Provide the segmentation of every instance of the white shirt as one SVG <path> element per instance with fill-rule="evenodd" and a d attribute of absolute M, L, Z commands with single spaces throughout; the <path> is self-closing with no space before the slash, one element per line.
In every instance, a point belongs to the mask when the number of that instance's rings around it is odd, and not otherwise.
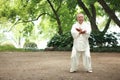
<path fill-rule="evenodd" d="M 88 47 L 89 49 L 89 43 L 88 39 L 90 35 L 91 31 L 91 28 L 89 24 L 85 24 L 84 22 L 81 24 L 80 25 L 77 21 L 75 24 L 73 24 L 71 31 L 72 36 L 74 40 L 73 45 L 74 48 L 78 51 L 85 51 Z M 79 34 L 79 32 L 75 29 L 77 28 L 81 28 L 82 30 L 86 30 L 86 33 L 84 34 Z"/>

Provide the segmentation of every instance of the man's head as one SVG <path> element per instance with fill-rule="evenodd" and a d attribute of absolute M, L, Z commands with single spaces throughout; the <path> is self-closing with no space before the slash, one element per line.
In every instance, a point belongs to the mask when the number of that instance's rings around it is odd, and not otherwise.
<path fill-rule="evenodd" d="M 81 25 L 83 23 L 84 19 L 84 15 L 82 13 L 78 13 L 80 14 L 77 14 L 77 20 Z"/>

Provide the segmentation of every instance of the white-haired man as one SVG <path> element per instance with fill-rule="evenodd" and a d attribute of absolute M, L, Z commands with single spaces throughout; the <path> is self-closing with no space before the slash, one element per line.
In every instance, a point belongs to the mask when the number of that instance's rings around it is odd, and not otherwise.
<path fill-rule="evenodd" d="M 71 58 L 71 65 L 70 72 L 76 72 L 78 69 L 79 63 L 79 59 L 80 55 L 81 55 L 83 59 L 83 63 L 84 67 L 87 72 L 92 72 L 91 61 L 90 51 L 89 42 L 88 38 L 89 38 L 91 32 L 91 28 L 89 24 L 85 24 L 84 21 L 84 15 L 82 13 L 78 13 L 80 14 L 77 14 L 77 22 L 74 24 L 73 25 L 71 31 L 72 36 L 74 40 L 73 43 L 72 51 Z"/>

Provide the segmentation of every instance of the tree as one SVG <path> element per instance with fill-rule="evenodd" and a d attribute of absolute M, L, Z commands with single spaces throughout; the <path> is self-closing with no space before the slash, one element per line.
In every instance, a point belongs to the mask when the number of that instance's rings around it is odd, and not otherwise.
<path fill-rule="evenodd" d="M 120 7 L 119 9 L 120 5 L 119 2 L 120 4 L 120 0 L 105 0 L 107 1 L 103 0 L 98 0 L 98 1 L 105 11 L 116 24 L 120 27 L 120 21 L 116 15 L 115 16 L 115 11 L 120 10 Z M 110 5 L 114 6 L 112 7 L 113 9 L 110 8 L 107 4 L 108 3 Z M 117 10 L 117 8 L 118 8 L 118 9 Z"/>
<path fill-rule="evenodd" d="M 55 9 L 50 1 L 51 0 L 47 0 L 55 16 L 55 18 L 57 22 L 59 31 L 57 32 L 61 35 L 63 33 L 61 23 L 58 13 L 58 11 L 61 6 L 61 4 L 63 0 L 58 1 L 59 3 L 58 7 L 55 11 Z"/>
<path fill-rule="evenodd" d="M 111 21 L 112 19 L 120 28 L 120 22 L 118 18 L 120 16 L 116 16 L 115 13 L 120 11 L 120 7 L 119 9 L 120 4 L 118 3 L 119 1 L 118 2 L 111 0 L 91 0 L 93 1 L 89 0 L 77 0 L 78 4 L 83 10 L 86 14 L 89 19 L 89 20 L 91 24 L 91 25 L 93 32 L 92 30 L 93 35 L 92 35 L 94 38 L 96 43 L 98 42 L 99 45 L 104 44 L 105 37 L 104 37 L 106 32 L 107 32 L 108 29 Z M 107 16 L 108 17 L 106 22 L 107 22 L 105 26 L 104 25 L 104 29 L 105 30 L 101 31 L 98 29 L 98 25 L 96 21 L 96 19 L 98 15 L 103 16 L 103 14 Z M 112 39 L 108 41 L 112 42 L 110 41 L 112 41 Z M 117 42 L 118 41 L 114 40 L 113 41 Z M 109 7 L 108 5 L 109 3 Z M 94 44 L 94 41 L 93 42 Z"/>
<path fill-rule="evenodd" d="M 50 13 L 53 15 L 52 18 L 55 19 L 56 23 L 57 21 L 58 28 L 58 32 L 61 36 L 63 33 L 64 32 L 69 31 L 71 27 L 72 23 L 73 24 L 74 18 L 75 16 L 73 15 L 77 12 L 75 11 L 76 5 L 76 1 L 61 0 L 47 0 L 47 1 L 49 4 L 51 8 L 53 13 Z M 73 21 L 71 21 L 72 19 Z"/>
<path fill-rule="evenodd" d="M 87 3 L 86 4 L 89 3 L 89 6 L 88 7 L 84 4 L 86 3 L 81 0 L 77 0 L 78 2 L 78 4 L 83 10 L 86 14 L 89 19 L 89 21 L 90 21 L 93 32 L 93 34 L 98 35 L 104 35 L 106 32 L 110 24 L 111 20 L 110 16 L 107 22 L 103 31 L 101 32 L 98 28 L 98 26 L 96 22 L 97 12 L 96 7 L 100 7 L 95 5 L 96 0 L 90 1 L 92 2 L 85 0 Z"/>

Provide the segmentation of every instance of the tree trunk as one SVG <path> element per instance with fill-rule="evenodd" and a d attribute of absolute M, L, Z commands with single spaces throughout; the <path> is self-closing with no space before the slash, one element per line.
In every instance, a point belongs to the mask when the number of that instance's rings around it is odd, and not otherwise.
<path fill-rule="evenodd" d="M 113 20 L 120 28 L 120 21 L 115 14 L 116 13 L 112 10 L 110 8 L 106 3 L 104 0 L 98 0 L 98 1 L 105 11 L 110 17 L 112 20 L 113 18 Z"/>
<path fill-rule="evenodd" d="M 52 9 L 53 13 L 54 13 L 56 18 L 55 18 L 57 22 L 58 26 L 58 32 L 60 35 L 63 34 L 61 23 L 61 22 L 58 15 L 56 10 L 54 8 L 51 2 L 49 1 L 51 0 L 47 0 L 50 5 L 50 6 Z"/>
<path fill-rule="evenodd" d="M 91 25 L 92 31 L 92 32 L 96 34 L 96 33 L 100 33 L 100 31 L 97 26 L 96 23 L 96 13 L 95 9 L 93 5 L 91 5 L 92 7 L 92 14 L 94 15 L 91 15 L 89 11 L 85 5 L 81 0 L 76 0 L 78 1 L 78 5 L 82 8 L 88 17 Z"/>

